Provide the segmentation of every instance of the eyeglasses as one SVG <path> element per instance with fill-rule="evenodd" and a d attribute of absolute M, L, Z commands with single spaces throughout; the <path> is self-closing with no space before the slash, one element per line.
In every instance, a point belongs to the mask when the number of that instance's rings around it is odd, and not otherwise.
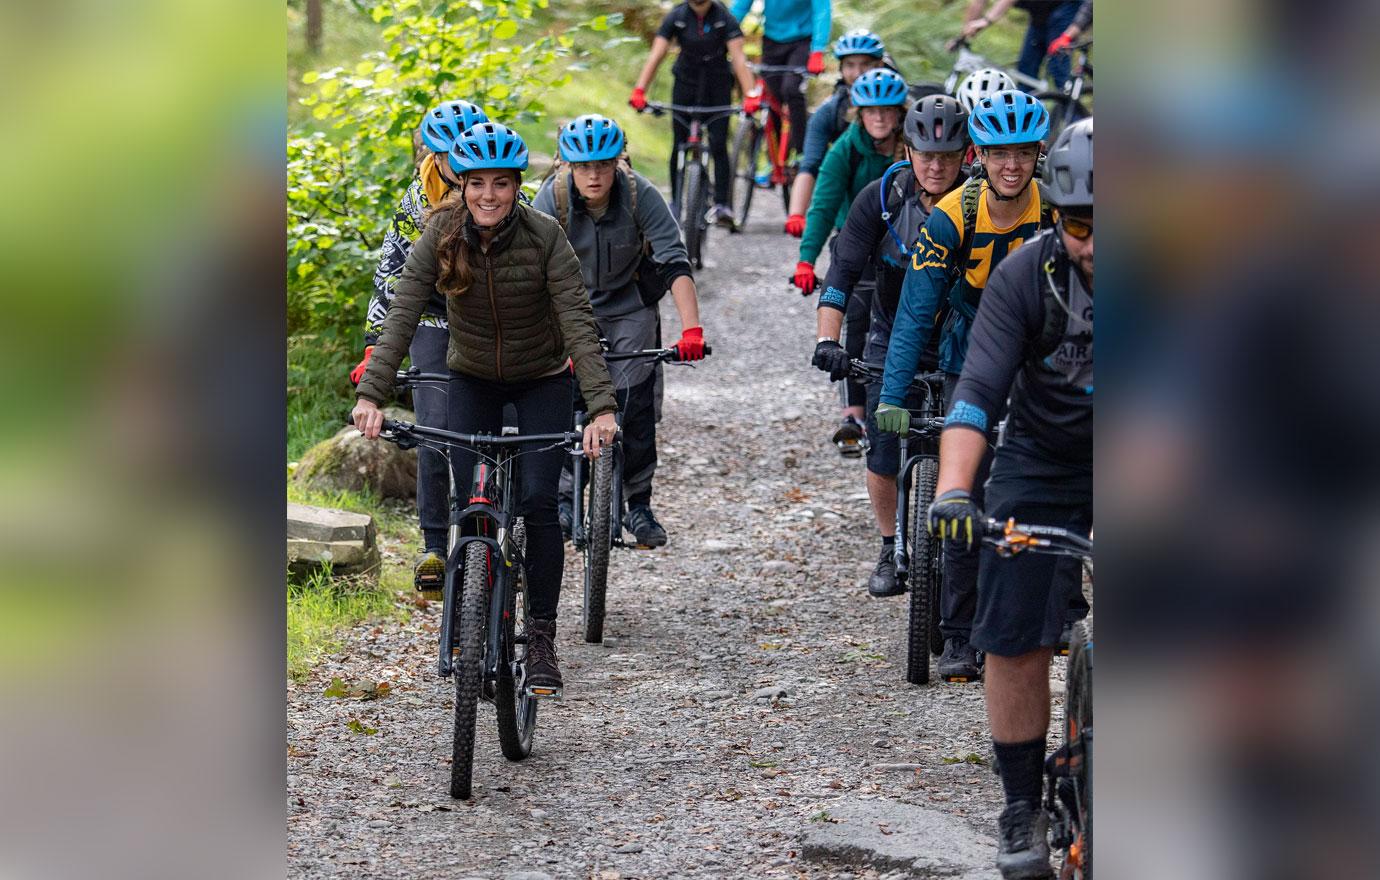
<path fill-rule="evenodd" d="M 1056 212 L 1055 217 L 1061 231 L 1078 240 L 1086 240 L 1093 236 L 1093 223 L 1091 218 L 1085 218 L 1068 215 L 1061 212 Z"/>
<path fill-rule="evenodd" d="M 964 154 L 963 150 L 957 151 L 945 151 L 941 152 L 933 151 L 913 151 L 915 161 L 919 164 L 945 164 L 961 162 Z"/>
<path fill-rule="evenodd" d="M 616 166 L 616 160 L 612 159 L 575 163 L 572 166 L 574 170 L 590 173 L 601 173 L 613 170 Z"/>
<path fill-rule="evenodd" d="M 1017 149 L 986 149 L 984 158 L 988 165 L 1012 164 L 1025 165 L 1034 163 L 1038 157 L 1039 151 L 1038 147 L 1031 146 Z"/>

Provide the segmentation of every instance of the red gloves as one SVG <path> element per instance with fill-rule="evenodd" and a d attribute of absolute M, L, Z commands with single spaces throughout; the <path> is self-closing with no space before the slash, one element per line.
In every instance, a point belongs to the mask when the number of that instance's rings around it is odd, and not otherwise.
<path fill-rule="evenodd" d="M 1047 51 L 1047 55 L 1051 57 L 1068 48 L 1073 43 L 1073 37 L 1069 34 L 1066 31 L 1049 44 Z"/>
<path fill-rule="evenodd" d="M 676 352 L 677 359 L 681 361 L 695 361 L 705 358 L 705 346 L 702 327 L 697 326 L 684 329 L 681 338 L 673 347 Z"/>
<path fill-rule="evenodd" d="M 806 219 L 804 215 L 796 214 L 791 214 L 787 219 L 784 225 L 784 229 L 785 233 L 794 237 L 798 238 L 802 237 L 806 226 Z"/>
<path fill-rule="evenodd" d="M 643 110 L 647 105 L 644 88 L 635 88 L 630 97 L 628 103 L 635 109 L 639 111 Z"/>
<path fill-rule="evenodd" d="M 801 260 L 797 265 L 796 271 L 792 279 L 793 284 L 799 288 L 804 296 L 813 292 L 817 284 L 817 278 L 812 264 Z"/>
<path fill-rule="evenodd" d="M 808 59 L 806 67 L 808 73 L 818 75 L 824 71 L 824 57 L 822 52 L 818 51 L 811 53 Z"/>
<path fill-rule="evenodd" d="M 760 110 L 762 99 L 762 90 L 760 86 L 755 90 L 755 94 L 751 93 L 745 96 L 742 105 L 743 112 L 750 115 L 756 113 Z"/>
<path fill-rule="evenodd" d="M 349 374 L 350 381 L 356 385 L 360 382 L 365 373 L 374 348 L 373 344 L 365 347 L 363 358 L 357 366 L 353 368 Z"/>

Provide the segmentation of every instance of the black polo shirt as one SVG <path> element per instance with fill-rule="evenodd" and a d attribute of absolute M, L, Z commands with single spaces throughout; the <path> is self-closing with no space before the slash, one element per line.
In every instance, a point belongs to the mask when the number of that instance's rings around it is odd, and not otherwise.
<path fill-rule="evenodd" d="M 680 51 L 672 70 L 675 77 L 680 80 L 697 81 L 706 78 L 717 80 L 731 77 L 731 67 L 728 60 L 727 44 L 730 40 L 743 37 L 739 23 L 722 3 L 715 1 L 710 4 L 703 20 L 699 19 L 688 3 L 680 3 L 665 16 L 656 34 L 677 44 Z"/>

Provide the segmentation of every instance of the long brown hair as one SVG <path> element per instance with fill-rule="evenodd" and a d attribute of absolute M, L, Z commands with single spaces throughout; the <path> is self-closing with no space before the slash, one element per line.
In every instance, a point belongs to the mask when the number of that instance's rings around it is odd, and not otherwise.
<path fill-rule="evenodd" d="M 469 213 L 463 198 L 447 198 L 429 217 L 427 224 L 437 224 L 440 231 L 435 254 L 438 268 L 437 288 L 448 296 L 458 296 L 468 292 L 474 281 L 472 262 L 471 245 L 466 235 Z"/>

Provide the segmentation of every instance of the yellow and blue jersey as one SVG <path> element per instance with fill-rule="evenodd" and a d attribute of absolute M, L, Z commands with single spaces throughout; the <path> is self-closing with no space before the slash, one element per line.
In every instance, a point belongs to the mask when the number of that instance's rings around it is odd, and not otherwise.
<path fill-rule="evenodd" d="M 1019 218 L 1008 227 L 996 227 L 987 208 L 988 181 L 978 182 L 977 210 L 971 233 L 972 241 L 964 267 L 956 266 L 963 251 L 963 194 L 967 186 L 957 188 L 941 199 L 921 230 L 902 287 L 887 357 L 886 371 L 881 398 L 883 402 L 902 406 L 919 360 L 946 300 L 952 305 L 940 347 L 940 368 L 948 373 L 960 374 L 967 346 L 967 336 L 983 289 L 994 266 L 1040 231 L 1044 209 L 1038 185 L 1031 183 L 1031 200 Z"/>

